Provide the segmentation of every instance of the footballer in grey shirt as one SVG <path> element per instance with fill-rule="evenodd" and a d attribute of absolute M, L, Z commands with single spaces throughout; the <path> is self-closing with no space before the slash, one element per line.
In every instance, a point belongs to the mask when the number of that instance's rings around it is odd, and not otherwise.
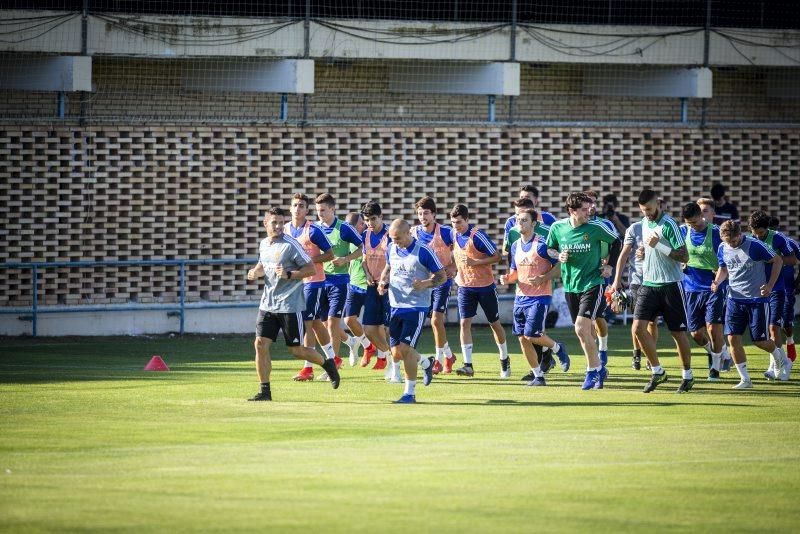
<path fill-rule="evenodd" d="M 314 265 L 300 244 L 291 236 L 284 234 L 285 212 L 279 208 L 272 208 L 265 214 L 263 224 L 268 236 L 260 242 L 258 263 L 248 271 L 247 279 L 251 281 L 264 277 L 264 285 L 256 326 L 256 368 L 260 383 L 260 392 L 248 400 L 255 401 L 271 401 L 270 376 L 272 366 L 270 352 L 272 344 L 277 340 L 278 333 L 282 331 L 289 352 L 293 357 L 320 365 L 325 370 L 334 389 L 338 389 L 340 378 L 334 360 L 325 358 L 313 349 L 303 345 L 304 331 L 303 313 L 305 306 L 303 290 L 303 279 L 314 274 Z"/>

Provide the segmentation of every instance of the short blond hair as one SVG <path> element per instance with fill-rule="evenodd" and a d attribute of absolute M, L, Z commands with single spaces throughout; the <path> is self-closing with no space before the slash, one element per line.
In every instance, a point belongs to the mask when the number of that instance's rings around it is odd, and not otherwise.
<path fill-rule="evenodd" d="M 720 225 L 720 236 L 724 239 L 729 239 L 738 235 L 741 234 L 741 225 L 739 221 L 727 220 Z"/>
<path fill-rule="evenodd" d="M 708 206 L 714 209 L 715 205 L 714 200 L 706 197 L 701 197 L 695 202 L 700 206 Z"/>

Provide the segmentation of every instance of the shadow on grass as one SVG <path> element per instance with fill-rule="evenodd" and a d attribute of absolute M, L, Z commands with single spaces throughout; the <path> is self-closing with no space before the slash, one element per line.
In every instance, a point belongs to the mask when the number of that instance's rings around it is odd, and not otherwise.
<path fill-rule="evenodd" d="M 654 400 L 644 401 L 604 401 L 587 399 L 586 401 L 562 401 L 558 400 L 546 401 L 500 399 L 452 401 L 453 400 L 427 400 L 423 397 L 422 401 L 418 399 L 416 404 L 421 405 L 450 406 L 459 406 L 506 407 L 510 406 L 525 407 L 541 407 L 545 406 L 554 407 L 579 407 L 583 406 L 592 407 L 598 406 L 611 407 L 656 407 L 689 406 L 738 407 L 747 408 L 758 408 L 750 404 L 722 402 L 691 402 L 693 403 Z M 328 404 L 379 405 L 394 404 L 394 401 L 376 400 L 305 400 L 291 399 L 291 403 Z"/>
<path fill-rule="evenodd" d="M 461 401 L 437 402 L 434 404 L 440 404 L 457 406 L 462 405 L 491 406 L 550 406 L 555 407 L 578 406 L 614 406 L 647 407 L 691 406 L 750 407 L 754 406 L 747 404 L 721 403 L 690 403 L 663 401 L 598 401 L 594 400 L 580 401 L 521 401 L 501 399 L 482 401 Z"/>

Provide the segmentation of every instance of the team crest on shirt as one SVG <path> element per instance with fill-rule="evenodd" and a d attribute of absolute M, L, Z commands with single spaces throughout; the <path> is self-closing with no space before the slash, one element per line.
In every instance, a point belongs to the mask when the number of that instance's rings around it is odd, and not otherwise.
<path fill-rule="evenodd" d="M 589 235 L 585 233 L 584 233 L 582 237 L 582 238 L 584 241 L 588 241 L 589 239 Z"/>

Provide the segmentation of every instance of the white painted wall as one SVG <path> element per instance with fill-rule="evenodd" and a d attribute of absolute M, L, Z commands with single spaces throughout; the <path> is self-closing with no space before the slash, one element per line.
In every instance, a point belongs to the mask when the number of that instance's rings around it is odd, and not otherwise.
<path fill-rule="evenodd" d="M 702 28 L 587 25 L 538 25 L 528 30 L 519 27 L 516 42 L 516 61 L 540 63 L 569 63 L 697 66 L 703 63 L 704 32 Z M 221 17 L 187 17 L 118 14 L 131 29 L 155 23 L 171 24 L 173 31 L 163 38 L 133 33 L 93 16 L 89 16 L 88 49 L 90 55 L 112 55 L 150 57 L 196 57 L 221 56 L 302 58 L 304 45 L 303 22 L 299 21 L 272 34 L 239 43 L 207 45 L 185 44 L 183 40 L 235 37 L 238 33 L 252 30 L 253 24 L 272 22 L 268 19 Z M 310 57 L 317 58 L 462 60 L 467 61 L 510 61 L 510 28 L 453 43 L 435 43 L 464 35 L 452 30 L 475 28 L 487 25 L 459 23 L 370 20 L 332 21 L 350 26 L 349 35 L 313 22 L 310 26 Z M 779 51 L 769 47 L 737 44 L 738 51 L 720 35 L 712 33 L 710 43 L 710 65 L 751 65 L 796 67 L 800 57 L 800 30 L 719 29 L 723 32 L 746 32 L 746 40 L 782 47 Z M 76 16 L 54 30 L 37 38 L 16 43 L 0 42 L 0 51 L 45 52 L 61 54 L 80 53 L 81 18 Z M 6 10 L 0 13 L 4 19 L 54 14 L 59 12 Z M 434 42 L 422 45 L 408 43 L 419 41 L 420 35 Z M 33 30 L 18 37 L 29 38 L 41 32 Z M 621 43 L 619 34 L 635 35 Z M 378 38 L 386 42 L 375 42 L 368 38 Z"/>

